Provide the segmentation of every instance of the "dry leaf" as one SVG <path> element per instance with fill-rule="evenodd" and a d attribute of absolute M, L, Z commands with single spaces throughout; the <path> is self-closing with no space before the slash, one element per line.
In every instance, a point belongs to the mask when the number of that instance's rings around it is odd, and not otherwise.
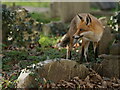
<path fill-rule="evenodd" d="M 88 75 L 85 79 L 86 82 L 90 82 L 90 77 Z"/>
<path fill-rule="evenodd" d="M 107 83 L 108 82 L 104 81 L 103 80 L 102 85 L 104 88 L 107 88 Z"/>
<path fill-rule="evenodd" d="M 87 88 L 93 88 L 94 84 L 87 82 L 86 84 Z"/>
<path fill-rule="evenodd" d="M 116 84 L 114 82 L 112 86 L 116 88 L 120 87 L 120 84 Z"/>

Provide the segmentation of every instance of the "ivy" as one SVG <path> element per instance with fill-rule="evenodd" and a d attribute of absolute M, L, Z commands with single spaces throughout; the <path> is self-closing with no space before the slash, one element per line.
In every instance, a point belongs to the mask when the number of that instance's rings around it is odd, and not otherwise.
<path fill-rule="evenodd" d="M 3 8 L 2 11 L 2 19 L 3 35 L 3 42 L 7 43 L 9 45 L 13 44 L 19 46 L 25 46 L 29 43 L 34 43 L 38 41 L 39 39 L 39 35 L 41 24 L 33 19 L 26 9 L 22 8 L 21 8 L 14 10 L 10 10 L 6 8 Z"/>

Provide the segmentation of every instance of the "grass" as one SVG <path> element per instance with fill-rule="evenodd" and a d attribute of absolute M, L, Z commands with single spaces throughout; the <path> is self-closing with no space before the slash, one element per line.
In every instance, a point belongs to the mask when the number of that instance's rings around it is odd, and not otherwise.
<path fill-rule="evenodd" d="M 22 51 L 18 51 L 12 50 L 8 52 L 8 51 L 3 52 L 4 57 L 3 58 L 2 63 L 3 61 L 3 68 L 2 66 L 3 72 L 5 72 L 8 77 L 9 78 L 4 78 L 3 83 L 2 81 L 3 85 L 3 88 L 14 88 L 16 84 L 16 80 L 20 73 L 20 70 L 27 67 L 28 66 L 32 65 L 30 64 L 35 64 L 41 61 L 52 59 L 60 60 L 61 58 L 65 58 L 66 56 L 66 49 L 63 49 L 59 50 L 55 48 L 51 47 L 55 45 L 58 40 L 59 39 L 62 37 L 54 36 L 55 35 L 46 36 L 41 33 L 39 42 L 41 46 L 41 47 L 36 46 L 34 49 L 34 50 L 29 48 L 24 48 L 26 49 Z M 79 53 L 76 53 L 75 49 L 74 51 L 72 51 L 73 60 L 75 60 L 79 61 Z M 90 53 L 91 58 L 91 62 L 93 57 L 93 55 L 92 50 Z M 31 70 L 33 69 L 31 68 L 26 68 Z M 38 50 L 35 50 L 36 48 Z M 17 64 L 17 68 L 16 67 Z M 15 70 L 17 69 L 17 71 Z M 38 53 L 40 54 L 37 54 Z"/>
<path fill-rule="evenodd" d="M 47 23 L 51 22 L 52 21 L 59 21 L 61 19 L 57 17 L 56 18 L 52 18 L 44 13 L 40 13 L 34 12 L 35 13 L 30 13 L 31 17 L 38 21 L 38 22 Z"/>
<path fill-rule="evenodd" d="M 6 4 L 6 5 L 10 6 L 14 5 L 12 4 L 15 3 L 15 5 L 26 6 L 39 7 L 49 7 L 50 6 L 50 2 L 2 2 L 2 4 Z"/>
<path fill-rule="evenodd" d="M 3 51 L 3 53 L 5 56 L 2 61 L 3 61 L 3 71 L 11 71 L 15 64 L 19 64 L 17 65 L 21 67 L 19 68 L 25 68 L 25 67 L 30 65 L 34 63 L 34 64 L 47 59 L 61 58 L 59 57 L 64 56 L 65 52 L 65 50 L 61 51 L 61 52 L 58 50 L 54 48 L 51 47 L 55 45 L 57 41 L 60 37 L 50 36 L 48 36 L 40 35 L 41 40 L 40 38 L 39 43 L 40 43 L 42 47 L 35 47 L 34 50 L 30 49 L 32 50 L 27 49 L 20 51 L 22 50 L 18 51 L 12 50 L 8 52 L 9 51 Z M 13 67 L 10 66 L 12 63 Z M 40 53 L 38 56 L 37 53 Z M 35 53 L 34 51 L 35 49 Z"/>

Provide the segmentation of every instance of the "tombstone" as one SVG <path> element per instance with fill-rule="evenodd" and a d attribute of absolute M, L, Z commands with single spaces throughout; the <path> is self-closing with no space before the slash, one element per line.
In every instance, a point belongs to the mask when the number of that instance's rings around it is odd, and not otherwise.
<path fill-rule="evenodd" d="M 0 45 L 2 42 L 2 31 L 0 26 Z M 1 45 L 0 47 L 1 49 Z"/>
<path fill-rule="evenodd" d="M 48 36 L 48 35 L 52 34 L 59 35 L 57 34 L 61 35 L 65 34 L 67 31 L 67 25 L 64 25 L 66 24 L 60 21 L 53 21 L 49 23 L 42 26 L 42 30 L 44 35 Z"/>
<path fill-rule="evenodd" d="M 108 54 L 109 52 L 109 48 L 112 42 L 114 37 L 113 36 L 111 33 L 111 28 L 109 27 L 105 27 L 102 38 L 101 39 L 99 45 L 99 54 Z"/>
<path fill-rule="evenodd" d="M 40 62 L 36 65 L 32 65 L 33 67 L 35 66 L 36 68 L 34 73 L 37 73 L 37 75 L 40 75 L 36 77 L 39 77 L 39 79 L 46 78 L 44 79 L 49 80 L 56 83 L 60 81 L 61 80 L 69 80 L 74 77 L 76 76 L 80 76 L 80 78 L 85 79 L 88 74 L 88 70 L 84 65 L 80 64 L 79 64 L 76 62 L 72 60 L 68 60 L 62 59 L 60 61 L 48 60 L 41 62 Z M 17 80 L 18 81 L 17 86 L 17 88 L 28 88 L 32 85 L 34 85 L 34 88 L 36 84 L 37 86 L 36 82 L 37 83 L 37 81 L 35 81 L 35 78 L 36 76 L 30 75 L 31 71 L 24 69 L 23 69 L 21 73 L 20 74 L 20 75 Z"/>
<path fill-rule="evenodd" d="M 50 24 L 46 24 L 42 26 L 42 30 L 44 35 L 47 36 L 51 34 L 51 29 L 49 25 Z"/>
<path fill-rule="evenodd" d="M 113 77 L 120 78 L 120 55 L 111 55 L 101 54 L 103 55 L 98 56 L 104 60 L 99 64 L 98 64 L 94 65 L 96 64 L 93 65 L 93 69 L 97 72 L 102 76 L 105 77 L 109 77 L 109 78 Z"/>
<path fill-rule="evenodd" d="M 0 45 L 2 42 L 2 12 L 1 14 L 2 11 L 2 7 L 1 9 L 2 5 L 0 5 Z M 0 48 L 1 48 L 1 47 L 0 46 Z"/>
<path fill-rule="evenodd" d="M 59 10 L 58 12 L 59 7 L 59 3 L 57 2 L 52 2 L 50 5 L 50 15 L 52 18 L 60 16 L 59 15 Z"/>
<path fill-rule="evenodd" d="M 102 2 L 95 2 L 96 5 L 94 6 L 96 6 L 102 10 L 110 10 L 116 8 L 116 3 L 114 2 L 104 2 L 100 1 Z M 105 0 L 103 0 L 103 1 L 104 1 Z"/>
<path fill-rule="evenodd" d="M 120 55 L 120 34 L 118 33 L 116 34 L 115 35 L 115 39 L 113 43 L 110 48 L 110 54 L 113 55 Z"/>
<path fill-rule="evenodd" d="M 113 45 L 110 47 L 110 54 L 115 55 L 120 55 L 120 42 L 118 43 L 111 44 Z"/>
<path fill-rule="evenodd" d="M 65 22 L 70 22 L 76 14 L 81 13 L 86 13 L 90 12 L 90 6 L 89 2 L 59 2 L 59 13 L 62 21 Z"/>
<path fill-rule="evenodd" d="M 6 9 L 7 6 L 4 4 L 2 4 L 2 8 L 5 9 Z M 0 5 L 0 7 L 1 7 L 1 6 Z"/>

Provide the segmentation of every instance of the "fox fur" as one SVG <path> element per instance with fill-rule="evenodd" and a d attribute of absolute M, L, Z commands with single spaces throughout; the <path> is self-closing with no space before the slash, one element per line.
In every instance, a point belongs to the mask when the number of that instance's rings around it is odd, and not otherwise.
<path fill-rule="evenodd" d="M 67 45 L 67 57 L 65 58 L 70 59 L 71 59 L 71 53 L 72 47 L 73 47 L 76 42 L 77 44 L 78 39 L 80 39 L 81 37 L 82 41 L 82 48 L 80 58 L 80 60 L 83 60 L 83 56 L 85 56 L 86 61 L 88 61 L 88 57 L 87 56 L 89 44 L 91 42 L 93 42 L 94 51 L 95 55 L 95 60 L 98 56 L 97 51 L 98 44 L 99 46 L 99 41 L 100 41 L 103 34 L 104 29 L 102 24 L 100 20 L 99 20 L 95 17 L 92 15 L 88 13 L 82 13 L 77 15 L 72 19 L 69 30 L 68 31 L 62 38 L 58 44 L 59 47 L 66 47 Z"/>

